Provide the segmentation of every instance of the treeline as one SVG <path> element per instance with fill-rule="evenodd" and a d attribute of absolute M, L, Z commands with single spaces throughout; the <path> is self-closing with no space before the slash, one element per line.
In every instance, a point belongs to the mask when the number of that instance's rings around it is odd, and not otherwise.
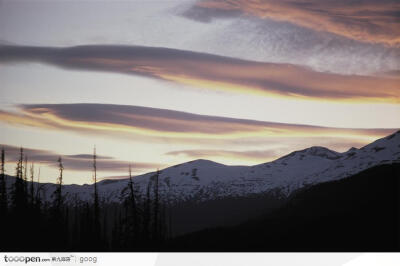
<path fill-rule="evenodd" d="M 5 150 L 1 150 L 0 201 L 0 250 L 7 251 L 144 251 L 159 251 L 170 236 L 166 221 L 166 204 L 160 201 L 159 190 L 159 170 L 149 180 L 145 195 L 139 195 L 135 189 L 130 166 L 129 167 L 129 181 L 127 187 L 121 191 L 122 204 L 114 203 L 107 203 L 99 195 L 97 184 L 97 172 L 96 149 L 93 153 L 93 192 L 91 201 L 82 201 L 76 198 L 67 200 L 66 195 L 63 191 L 63 173 L 64 169 L 62 158 L 58 158 L 59 175 L 56 181 L 56 188 L 50 196 L 51 200 L 45 200 L 46 192 L 40 182 L 40 170 L 34 183 L 35 173 L 34 163 L 28 165 L 28 158 L 21 147 L 16 167 L 14 182 L 6 182 L 5 169 Z"/>

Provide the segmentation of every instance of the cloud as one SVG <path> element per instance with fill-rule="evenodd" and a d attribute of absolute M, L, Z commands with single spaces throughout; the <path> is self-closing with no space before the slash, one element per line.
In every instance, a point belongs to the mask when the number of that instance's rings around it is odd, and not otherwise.
<path fill-rule="evenodd" d="M 237 17 L 243 14 L 240 10 L 230 9 L 211 9 L 206 7 L 198 6 L 200 5 L 195 5 L 188 9 L 187 9 L 181 13 L 182 16 L 195 20 L 202 22 L 207 23 L 211 22 L 213 19 L 218 18 L 228 18 Z"/>
<path fill-rule="evenodd" d="M 169 161 L 178 162 L 184 158 L 197 159 L 202 158 L 229 164 L 252 164 L 270 161 L 295 150 L 299 150 L 313 146 L 322 146 L 342 152 L 353 146 L 359 148 L 378 138 L 386 136 L 399 129 L 366 129 L 325 127 L 295 124 L 288 124 L 253 120 L 201 115 L 191 113 L 137 106 L 102 104 L 27 104 L 18 106 L 16 112 L 0 111 L 0 123 L 6 123 L 15 126 L 25 126 L 51 130 L 67 131 L 79 134 L 88 133 L 113 138 L 124 136 L 128 139 L 149 145 L 150 149 L 155 142 L 161 142 L 166 145 L 158 156 L 168 156 L 161 161 Z M 92 171 L 92 154 L 63 154 L 62 158 L 66 169 L 76 171 Z M 98 171 L 126 173 L 129 163 L 109 156 L 100 155 L 98 157 Z M 42 150 L 24 149 L 30 161 L 57 168 L 57 160 L 60 155 L 53 152 Z M 151 171 L 164 165 L 149 163 L 134 163 L 133 167 L 134 173 Z M 19 147 L 4 145 L 0 145 L 5 147 L 8 162 L 15 163 L 18 157 Z"/>
<path fill-rule="evenodd" d="M 173 151 L 166 153 L 166 155 L 177 156 L 182 155 L 186 157 L 198 159 L 201 158 L 224 158 L 237 159 L 245 161 L 266 161 L 276 157 L 281 154 L 276 150 L 255 150 L 245 151 L 223 150 L 213 150 L 199 149 L 197 150 L 183 150 Z"/>
<path fill-rule="evenodd" d="M 318 31 L 324 31 L 360 41 L 397 46 L 400 44 L 400 3 L 396 0 L 357 0 L 353 1 L 343 0 L 282 0 L 278 1 L 270 0 L 231 0 L 227 1 L 215 0 L 200 0 L 190 9 L 183 14 L 196 20 L 203 21 L 210 21 L 214 18 L 228 16 L 229 14 L 237 16 L 238 11 L 242 14 L 280 21 L 288 22 Z"/>
<path fill-rule="evenodd" d="M 143 138 L 164 139 L 180 142 L 185 139 L 195 142 L 211 140 L 222 142 L 229 140 L 238 140 L 273 137 L 293 137 L 332 136 L 337 138 L 342 136 L 356 138 L 370 138 L 386 136 L 397 129 L 365 129 L 343 128 L 324 127 L 295 124 L 290 124 L 224 117 L 200 115 L 191 113 L 137 106 L 104 104 L 30 104 L 26 105 L 19 105 L 19 112 L 0 111 L 0 122 L 6 123 L 16 126 L 27 126 L 48 129 L 79 132 L 89 132 L 97 134 L 109 135 L 113 133 L 120 134 L 127 134 L 132 137 L 138 136 Z M 84 155 L 75 155 L 75 158 L 84 159 Z"/>
<path fill-rule="evenodd" d="M 54 168 L 58 168 L 58 164 L 57 159 L 61 156 L 64 168 L 68 171 L 93 171 L 93 154 L 81 154 L 65 155 L 57 154 L 53 152 L 45 150 L 37 149 L 23 148 L 23 152 L 27 157 L 29 163 L 44 165 Z M 156 169 L 163 166 L 163 165 L 152 163 L 134 163 L 118 160 L 112 157 L 107 156 L 97 155 L 97 169 L 100 173 L 101 171 L 110 172 L 127 172 L 130 164 L 132 165 L 132 172 L 142 172 Z M 21 147 L 12 146 L 10 145 L 0 144 L 0 148 L 4 148 L 7 164 L 12 163 L 16 163 L 18 159 L 20 150 Z"/>
<path fill-rule="evenodd" d="M 347 151 L 351 147 L 361 148 L 370 142 L 362 139 L 356 139 L 341 137 L 333 138 L 316 136 L 318 137 L 279 137 L 268 139 L 263 139 L 259 142 L 259 146 L 263 146 L 263 149 L 247 150 L 234 150 L 236 145 L 231 145 L 232 149 L 228 150 L 222 149 L 198 149 L 176 150 L 165 153 L 165 155 L 172 156 L 181 156 L 192 159 L 199 159 L 201 158 L 218 161 L 226 161 L 233 160 L 237 162 L 243 162 L 262 163 L 274 160 L 279 158 L 296 150 L 302 150 L 314 146 L 323 146 L 336 151 L 341 152 Z"/>
<path fill-rule="evenodd" d="M 266 96 L 292 97 L 297 98 L 323 100 L 338 100 L 400 102 L 400 87 L 397 78 L 387 77 L 352 75 L 346 75 L 318 72 L 305 67 L 287 64 L 265 63 L 243 60 L 202 53 L 163 48 L 132 46 L 79 46 L 66 48 L 8 46 L 0 46 L 0 63 L 31 62 L 45 63 L 68 69 L 82 70 L 103 71 L 144 76 L 190 86 L 233 92 L 258 94 Z"/>

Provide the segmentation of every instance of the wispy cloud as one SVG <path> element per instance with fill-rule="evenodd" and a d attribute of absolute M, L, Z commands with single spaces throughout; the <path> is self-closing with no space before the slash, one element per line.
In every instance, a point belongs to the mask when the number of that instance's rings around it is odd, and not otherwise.
<path fill-rule="evenodd" d="M 27 156 L 29 163 L 33 163 L 43 165 L 54 168 L 58 168 L 58 158 L 61 157 L 65 169 L 69 171 L 92 171 L 93 167 L 93 154 L 80 154 L 64 155 L 45 150 L 37 149 L 23 148 L 24 155 Z M 98 171 L 111 172 L 127 172 L 130 164 L 133 172 L 137 172 L 150 171 L 165 165 L 163 165 L 152 163 L 140 163 L 123 161 L 107 156 L 97 155 L 97 167 Z M 6 156 L 7 163 L 16 163 L 18 159 L 20 150 L 21 147 L 12 146 L 10 145 L 0 144 L 0 148 L 4 148 Z"/>
<path fill-rule="evenodd" d="M 379 43 L 396 46 L 400 44 L 400 3 L 396 0 L 358 0 L 354 1 L 340 0 L 331 1 L 327 0 L 282 0 L 278 1 L 270 0 L 200 0 L 190 9 L 184 13 L 184 15 L 200 21 L 209 21 L 213 18 L 233 15 L 237 16 L 237 13 L 293 23 L 297 25 L 319 31 L 323 31 L 332 33 L 352 39 L 366 42 Z"/>
<path fill-rule="evenodd" d="M 252 150 L 246 151 L 224 150 L 211 150 L 199 149 L 197 150 L 183 150 L 173 151 L 166 153 L 166 155 L 177 156 L 181 155 L 190 158 L 198 159 L 199 158 L 213 158 L 218 159 L 222 158 L 229 159 L 234 159 L 246 161 L 253 161 L 257 162 L 260 161 L 267 161 L 277 157 L 281 154 L 278 150 L 273 149 L 267 150 Z"/>
<path fill-rule="evenodd" d="M 102 104 L 33 104 L 19 106 L 19 112 L 0 111 L 0 122 L 6 123 L 18 126 L 24 126 L 80 132 L 93 132 L 97 134 L 123 133 L 138 136 L 175 140 L 190 139 L 217 139 L 222 140 L 261 137 L 283 137 L 288 136 L 292 137 L 317 136 L 353 137 L 368 138 L 381 137 L 391 133 L 397 129 L 365 129 L 343 128 L 324 127 L 295 124 L 290 124 L 212 116 L 200 115 L 191 113 L 137 106 Z"/>
<path fill-rule="evenodd" d="M 273 160 L 297 150 L 301 150 L 313 146 L 324 146 L 336 151 L 341 152 L 347 151 L 351 147 L 359 148 L 364 146 L 369 142 L 362 139 L 345 138 L 345 137 L 330 138 L 321 136 L 323 137 L 278 137 L 270 139 L 264 139 L 259 143 L 266 147 L 250 150 L 241 150 L 239 146 L 231 145 L 231 149 L 201 149 L 175 150 L 167 153 L 164 155 L 173 156 L 181 156 L 190 159 L 196 159 L 203 158 L 217 161 L 226 160 L 232 160 L 246 162 L 261 163 Z"/>
<path fill-rule="evenodd" d="M 308 99 L 339 100 L 368 101 L 400 102 L 400 88 L 398 79 L 392 76 L 374 76 L 346 75 L 318 72 L 305 67 L 287 64 L 265 63 L 243 60 L 202 53 L 162 48 L 131 46 L 99 46 L 79 46 L 67 48 L 32 47 L 14 46 L 0 46 L 0 63 L 27 62 L 37 62 L 50 64 L 67 69 L 101 71 L 139 75 L 196 87 L 244 93 L 255 93 L 268 96 L 293 97 Z"/>
<path fill-rule="evenodd" d="M 148 151 L 161 161 L 178 163 L 183 160 L 204 158 L 230 164 L 251 164 L 267 162 L 280 157 L 295 150 L 299 150 L 312 146 L 323 146 L 339 151 L 344 151 L 353 146 L 358 148 L 378 138 L 389 135 L 399 129 L 366 129 L 325 127 L 296 124 L 277 123 L 253 120 L 201 115 L 191 113 L 137 106 L 101 104 L 33 104 L 29 105 L 19 105 L 17 111 L 0 111 L 0 123 L 5 123 L 15 127 L 28 127 L 65 132 L 96 135 L 113 139 L 120 138 L 131 141 L 136 141 L 149 146 Z M 66 169 L 78 171 L 92 171 L 92 154 L 73 154 L 71 155 L 61 155 Z M 98 156 L 98 170 L 106 172 L 126 173 L 129 163 L 112 157 Z M 57 167 L 58 154 L 49 151 L 26 149 L 25 151 L 30 161 L 47 165 L 53 168 Z M 135 173 L 151 171 L 162 166 L 154 163 L 133 163 Z M 6 149 L 7 158 L 15 163 L 18 156 L 18 147 L 3 145 Z M 153 149 L 153 145 L 160 145 L 161 149 Z"/>

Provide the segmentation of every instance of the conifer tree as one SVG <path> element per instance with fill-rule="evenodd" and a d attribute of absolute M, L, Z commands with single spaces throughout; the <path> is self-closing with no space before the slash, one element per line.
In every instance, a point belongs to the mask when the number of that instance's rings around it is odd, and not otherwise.
<path fill-rule="evenodd" d="M 5 179 L 5 153 L 4 148 L 2 148 L 1 153 L 1 164 L 0 183 L 0 213 L 2 217 L 6 217 L 5 216 L 7 212 L 7 208 L 8 204 L 7 199 L 7 191 Z"/>
<path fill-rule="evenodd" d="M 11 201 L 12 205 L 11 214 L 11 222 L 14 227 L 19 229 L 14 231 L 14 239 L 19 239 L 27 237 L 28 230 L 24 223 L 25 215 L 27 215 L 27 200 L 25 188 L 25 181 L 23 178 L 23 172 L 24 154 L 22 146 L 20 149 L 18 162 L 17 162 L 15 183 L 14 184 L 13 189 L 11 193 Z M 14 248 L 19 247 L 24 248 L 27 244 L 27 242 L 17 243 L 17 241 L 13 241 L 15 242 L 10 243 L 10 247 L 14 246 Z"/>
<path fill-rule="evenodd" d="M 33 162 L 30 167 L 30 183 L 31 181 L 30 188 L 30 204 L 33 208 L 35 204 L 34 199 L 34 167 Z"/>
<path fill-rule="evenodd" d="M 9 232 L 4 229 L 8 227 L 7 202 L 7 195 L 5 179 L 5 171 L 4 167 L 5 155 L 4 149 L 2 149 L 1 154 L 1 162 L 0 183 L 0 228 L 1 232 L 0 241 L 0 250 L 4 250 L 6 248 L 7 244 L 7 240 L 6 240 L 9 234 Z"/>
<path fill-rule="evenodd" d="M 28 159 L 27 155 L 24 156 L 23 173 L 24 192 L 24 196 L 26 200 L 27 203 L 28 201 L 28 181 L 27 173 L 28 167 Z"/>
<path fill-rule="evenodd" d="M 27 180 L 27 170 L 28 158 L 26 154 L 24 157 L 24 162 L 23 171 L 24 169 L 23 173 L 24 171 L 23 178 L 26 182 Z"/>
<path fill-rule="evenodd" d="M 62 212 L 61 210 L 63 203 L 62 189 L 63 181 L 63 174 L 64 168 L 61 157 L 59 157 L 57 163 L 58 161 L 59 171 L 59 176 L 57 179 L 57 187 L 54 193 L 55 199 L 55 206 L 57 210 L 61 213 Z"/>
<path fill-rule="evenodd" d="M 53 198 L 53 202 L 51 208 L 51 230 L 53 239 L 54 247 L 51 248 L 58 248 L 56 249 L 62 248 L 65 242 L 66 235 L 65 232 L 64 206 L 63 201 L 62 191 L 63 181 L 63 174 L 64 168 L 61 157 L 57 159 L 59 170 L 59 175 L 56 182 L 57 186 L 52 196 Z"/>
<path fill-rule="evenodd" d="M 100 227 L 99 207 L 99 200 L 97 186 L 97 162 L 96 147 L 94 147 L 93 158 L 93 168 L 94 194 L 94 237 L 95 245 L 99 246 L 100 237 L 99 237 L 101 232 Z"/>
<path fill-rule="evenodd" d="M 15 180 L 14 187 L 12 195 L 12 200 L 14 211 L 17 213 L 23 213 L 26 206 L 25 183 L 23 177 L 23 163 L 24 159 L 23 148 L 21 147 L 16 169 L 16 178 Z"/>

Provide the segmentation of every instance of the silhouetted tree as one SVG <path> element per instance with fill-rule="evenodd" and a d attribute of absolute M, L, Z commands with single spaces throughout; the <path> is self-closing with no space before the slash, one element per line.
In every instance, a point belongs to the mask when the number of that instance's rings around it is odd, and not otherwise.
<path fill-rule="evenodd" d="M 20 148 L 19 156 L 16 169 L 16 176 L 13 188 L 11 192 L 11 207 L 10 218 L 9 223 L 17 230 L 13 230 L 13 239 L 21 239 L 27 237 L 28 229 L 24 223 L 26 220 L 26 216 L 29 216 L 27 212 L 27 200 L 25 186 L 26 186 L 25 181 L 23 178 L 23 169 L 24 157 L 23 148 Z M 22 247 L 26 246 L 27 242 L 24 241 L 20 243 L 14 240 L 9 243 L 11 248 Z"/>
<path fill-rule="evenodd" d="M 23 158 L 24 158 L 23 163 L 23 179 L 26 180 L 27 180 L 27 164 L 28 158 L 27 160 L 27 155 L 24 155 Z"/>
<path fill-rule="evenodd" d="M 0 213 L 2 217 L 5 217 L 7 212 L 8 203 L 7 200 L 7 191 L 5 179 L 5 153 L 4 148 L 2 148 L 1 153 L 1 164 L 0 183 Z"/>
<path fill-rule="evenodd" d="M 94 242 L 97 247 L 100 245 L 100 237 L 101 231 L 100 226 L 99 207 L 99 200 L 97 186 L 97 162 L 96 147 L 94 147 L 93 158 L 93 170 L 94 190 L 94 238 L 92 239 L 96 242 Z"/>
<path fill-rule="evenodd" d="M 14 185 L 14 188 L 12 192 L 12 203 L 14 211 L 14 212 L 19 213 L 23 213 L 26 207 L 25 186 L 25 181 L 23 178 L 23 161 L 24 159 L 23 148 L 21 147 L 16 169 L 16 177 Z"/>
<path fill-rule="evenodd" d="M 54 205 L 56 209 L 60 212 L 63 204 L 62 188 L 63 184 L 63 175 L 64 167 L 62 163 L 62 159 L 63 158 L 59 157 L 57 163 L 58 161 L 59 171 L 59 176 L 57 179 L 57 187 L 55 191 L 54 192 Z"/>
<path fill-rule="evenodd" d="M 64 168 L 61 157 L 57 159 L 59 170 L 59 175 L 57 179 L 57 186 L 52 196 L 53 198 L 53 202 L 51 210 L 52 215 L 51 220 L 51 228 L 54 246 L 53 248 L 57 248 L 58 249 L 62 247 L 65 241 L 66 237 L 66 227 L 65 222 L 66 222 L 63 194 L 62 196 L 63 178 L 63 174 Z"/>
<path fill-rule="evenodd" d="M 35 204 L 34 199 L 34 164 L 32 163 L 30 167 L 30 183 L 31 181 L 30 186 L 30 204 L 32 208 L 33 208 Z"/>
<path fill-rule="evenodd" d="M 8 219 L 7 210 L 8 205 L 7 200 L 7 191 L 5 179 L 5 153 L 3 148 L 1 151 L 1 162 L 0 183 L 0 250 L 3 250 L 7 245 L 7 231 L 6 231 Z"/>
<path fill-rule="evenodd" d="M 25 192 L 24 190 L 25 195 L 26 194 L 28 193 L 28 189 L 27 186 L 28 186 L 27 182 L 28 178 L 27 178 L 28 162 L 28 158 L 26 154 L 24 157 L 23 173 L 24 187 Z"/>

